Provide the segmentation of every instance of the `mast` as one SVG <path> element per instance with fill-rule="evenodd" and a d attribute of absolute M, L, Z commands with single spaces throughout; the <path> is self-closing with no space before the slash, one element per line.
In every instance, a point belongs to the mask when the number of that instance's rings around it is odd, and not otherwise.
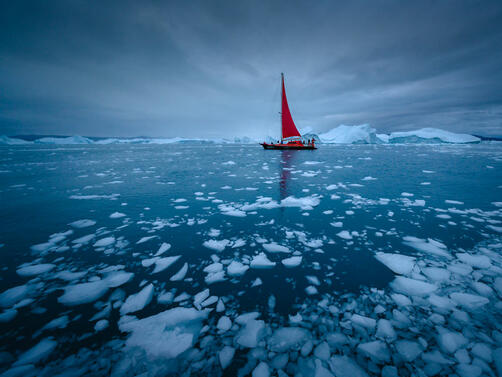
<path fill-rule="evenodd" d="M 284 91 L 284 73 L 281 72 L 281 113 L 280 111 L 281 117 L 281 142 L 284 138 L 283 121 L 283 116 L 282 107 Z"/>

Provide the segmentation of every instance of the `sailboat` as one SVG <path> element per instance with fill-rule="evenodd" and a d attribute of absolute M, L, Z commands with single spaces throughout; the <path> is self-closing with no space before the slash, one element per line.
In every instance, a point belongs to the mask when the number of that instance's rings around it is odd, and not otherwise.
<path fill-rule="evenodd" d="M 300 133 L 295 125 L 290 112 L 285 91 L 284 74 L 281 73 L 282 88 L 281 101 L 282 106 L 281 117 L 282 135 L 281 140 L 276 143 L 265 143 L 267 142 L 260 143 L 264 149 L 277 149 L 281 150 L 298 149 L 303 149 L 310 150 L 317 149 L 313 139 L 305 144 Z"/>

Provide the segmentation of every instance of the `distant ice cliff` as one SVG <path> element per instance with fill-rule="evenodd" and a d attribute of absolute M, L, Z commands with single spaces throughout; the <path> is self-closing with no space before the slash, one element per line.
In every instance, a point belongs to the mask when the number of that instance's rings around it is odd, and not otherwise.
<path fill-rule="evenodd" d="M 324 133 L 316 134 L 309 126 L 301 131 L 305 139 L 314 139 L 323 144 L 440 144 L 444 143 L 455 144 L 477 143 L 482 140 L 474 135 L 455 133 L 435 128 L 424 128 L 417 130 L 401 132 L 394 132 L 390 134 L 382 134 L 368 124 L 361 125 L 341 125 Z M 179 137 L 169 138 L 117 138 L 93 139 L 76 135 L 68 137 L 43 137 L 30 142 L 19 138 L 13 138 L 6 136 L 0 136 L 0 144 L 8 145 L 27 144 L 56 144 L 60 145 L 73 144 L 170 144 L 176 143 L 197 144 L 211 143 L 216 144 L 253 144 L 263 141 L 246 137 L 237 137 L 233 139 L 223 138 L 204 139 L 200 138 L 183 138 Z M 275 140 L 268 135 L 264 141 L 271 142 Z"/>

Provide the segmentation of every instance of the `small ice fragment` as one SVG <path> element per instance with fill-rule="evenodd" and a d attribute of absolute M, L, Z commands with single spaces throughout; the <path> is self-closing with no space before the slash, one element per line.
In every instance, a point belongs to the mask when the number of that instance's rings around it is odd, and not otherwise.
<path fill-rule="evenodd" d="M 13 365 L 17 366 L 20 365 L 31 364 L 35 364 L 46 359 L 53 351 L 56 347 L 58 343 L 51 338 L 45 338 L 33 347 L 21 354 L 18 359 Z"/>
<path fill-rule="evenodd" d="M 262 361 L 258 365 L 253 371 L 252 373 L 252 377 L 269 377 L 270 375 L 270 369 L 267 363 L 266 363 Z"/>
<path fill-rule="evenodd" d="M 123 315 L 129 313 L 136 312 L 143 309 L 147 305 L 151 302 L 153 295 L 154 291 L 154 287 L 151 283 L 146 286 L 139 292 L 135 294 L 130 295 L 123 304 L 120 309 L 120 313 Z"/>
<path fill-rule="evenodd" d="M 171 256 L 163 258 L 161 258 L 155 261 L 155 267 L 153 271 L 152 272 L 153 274 L 158 273 L 163 271 L 169 267 L 178 260 L 181 256 L 182 255 L 178 255 L 176 256 Z"/>
<path fill-rule="evenodd" d="M 219 353 L 218 355 L 220 363 L 222 369 L 226 369 L 230 364 L 234 356 L 235 352 L 235 348 L 229 346 L 225 346 Z"/>
<path fill-rule="evenodd" d="M 115 212 L 109 215 L 110 218 L 113 219 L 121 218 L 127 216 L 123 213 L 119 212 Z"/>
<path fill-rule="evenodd" d="M 110 288 L 113 288 L 118 287 L 128 282 L 133 278 L 134 274 L 134 273 L 130 272 L 120 271 L 113 271 L 109 273 L 108 273 L 105 278 L 104 280 Z"/>
<path fill-rule="evenodd" d="M 422 353 L 422 349 L 418 343 L 413 341 L 405 340 L 400 340 L 396 342 L 396 349 L 398 353 L 402 358 L 405 362 L 411 362 L 414 360 Z"/>
<path fill-rule="evenodd" d="M 241 276 L 245 274 L 245 273 L 249 268 L 250 267 L 239 262 L 234 260 L 228 265 L 227 270 L 227 274 L 230 276 Z"/>
<path fill-rule="evenodd" d="M 106 247 L 111 245 L 115 243 L 115 237 L 111 236 L 110 237 L 106 237 L 99 240 L 95 243 L 94 242 L 94 247 Z"/>
<path fill-rule="evenodd" d="M 438 287 L 429 283 L 414 279 L 408 278 L 401 276 L 397 276 L 390 284 L 391 288 L 396 292 L 411 296 L 426 296 L 434 292 Z"/>
<path fill-rule="evenodd" d="M 97 332 L 101 331 L 105 329 L 109 326 L 109 324 L 108 320 L 104 319 L 97 321 L 94 328 Z"/>
<path fill-rule="evenodd" d="M 16 270 L 17 274 L 24 277 L 28 277 L 45 273 L 53 269 L 56 266 L 53 264 L 40 264 L 36 265 L 31 265 L 23 267 L 20 268 Z"/>
<path fill-rule="evenodd" d="M 158 236 L 147 236 L 143 237 L 135 243 L 137 244 L 141 244 L 146 242 L 157 237 Z"/>
<path fill-rule="evenodd" d="M 334 373 L 336 377 L 368 377 L 368 374 L 352 359 L 347 356 L 341 356 L 335 355 L 330 358 L 328 363 L 332 372 Z"/>
<path fill-rule="evenodd" d="M 290 268 L 296 267 L 300 265 L 302 261 L 302 256 L 293 256 L 282 260 L 281 262 L 285 267 Z"/>
<path fill-rule="evenodd" d="M 104 280 L 97 280 L 95 281 L 72 285 L 70 285 L 65 288 L 64 287 L 65 293 L 57 299 L 62 305 L 72 306 L 94 302 L 100 298 L 108 291 L 109 287 L 108 283 Z"/>
<path fill-rule="evenodd" d="M 260 320 L 251 319 L 246 322 L 244 326 L 238 333 L 235 339 L 238 344 L 243 347 L 248 348 L 253 348 L 257 347 L 258 343 L 264 335 L 265 326 L 264 321 Z"/>
<path fill-rule="evenodd" d="M 376 321 L 375 319 L 359 315 L 360 314 L 353 314 L 351 317 L 351 321 L 356 324 L 365 328 L 369 330 L 374 330 L 376 326 Z"/>
<path fill-rule="evenodd" d="M 489 300 L 485 297 L 467 293 L 454 292 L 450 294 L 450 298 L 459 305 L 467 309 L 476 309 L 485 305 L 489 303 Z"/>
<path fill-rule="evenodd" d="M 269 260 L 265 254 L 265 253 L 261 252 L 260 254 L 254 256 L 252 260 L 251 261 L 250 266 L 251 268 L 260 269 L 273 268 L 276 264 L 276 263 Z"/>
<path fill-rule="evenodd" d="M 314 295 L 318 293 L 318 291 L 316 287 L 312 285 L 311 285 L 305 288 L 306 293 L 309 295 Z"/>
<path fill-rule="evenodd" d="M 262 245 L 267 252 L 274 253 L 280 252 L 285 253 L 290 253 L 291 251 L 286 247 L 282 245 L 280 245 L 276 243 L 267 243 L 269 244 L 264 244 Z"/>
<path fill-rule="evenodd" d="M 187 273 L 188 269 L 188 265 L 189 264 L 185 263 L 184 264 L 180 270 L 174 275 L 170 278 L 170 281 L 179 281 L 184 279 Z"/>
<path fill-rule="evenodd" d="M 204 246 L 207 248 L 217 251 L 223 251 L 228 244 L 229 246 L 230 241 L 226 239 L 222 240 L 216 240 L 212 239 L 204 242 L 203 245 Z"/>
<path fill-rule="evenodd" d="M 398 254 L 378 252 L 375 257 L 377 260 L 386 266 L 395 273 L 403 275 L 407 275 L 411 273 L 415 264 L 415 258 L 409 256 Z"/>
<path fill-rule="evenodd" d="M 336 234 L 339 237 L 343 239 L 350 240 L 352 239 L 352 235 L 346 230 L 343 230 Z"/>
<path fill-rule="evenodd" d="M 88 219 L 85 219 L 81 220 L 77 220 L 67 225 L 69 225 L 75 228 L 83 228 L 92 226 L 96 224 L 96 221 Z"/>
<path fill-rule="evenodd" d="M 232 326 L 232 322 L 229 317 L 225 316 L 223 316 L 218 320 L 217 327 L 220 331 L 221 332 L 225 332 L 229 330 Z"/>
<path fill-rule="evenodd" d="M 380 364 L 386 362 L 390 362 L 390 352 L 385 342 L 379 340 L 358 344 L 357 351 L 366 356 L 370 358 L 374 361 Z"/>
<path fill-rule="evenodd" d="M 171 245 L 168 243 L 163 242 L 154 256 L 158 256 L 161 255 L 167 251 L 171 248 Z"/>

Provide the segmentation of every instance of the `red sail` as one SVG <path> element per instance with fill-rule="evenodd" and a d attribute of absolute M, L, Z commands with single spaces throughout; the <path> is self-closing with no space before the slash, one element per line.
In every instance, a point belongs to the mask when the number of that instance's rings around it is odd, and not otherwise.
<path fill-rule="evenodd" d="M 284 82 L 284 77 L 282 76 L 282 114 L 281 118 L 282 122 L 282 138 L 297 137 L 301 137 L 299 132 L 295 125 L 291 115 L 287 101 Z"/>

